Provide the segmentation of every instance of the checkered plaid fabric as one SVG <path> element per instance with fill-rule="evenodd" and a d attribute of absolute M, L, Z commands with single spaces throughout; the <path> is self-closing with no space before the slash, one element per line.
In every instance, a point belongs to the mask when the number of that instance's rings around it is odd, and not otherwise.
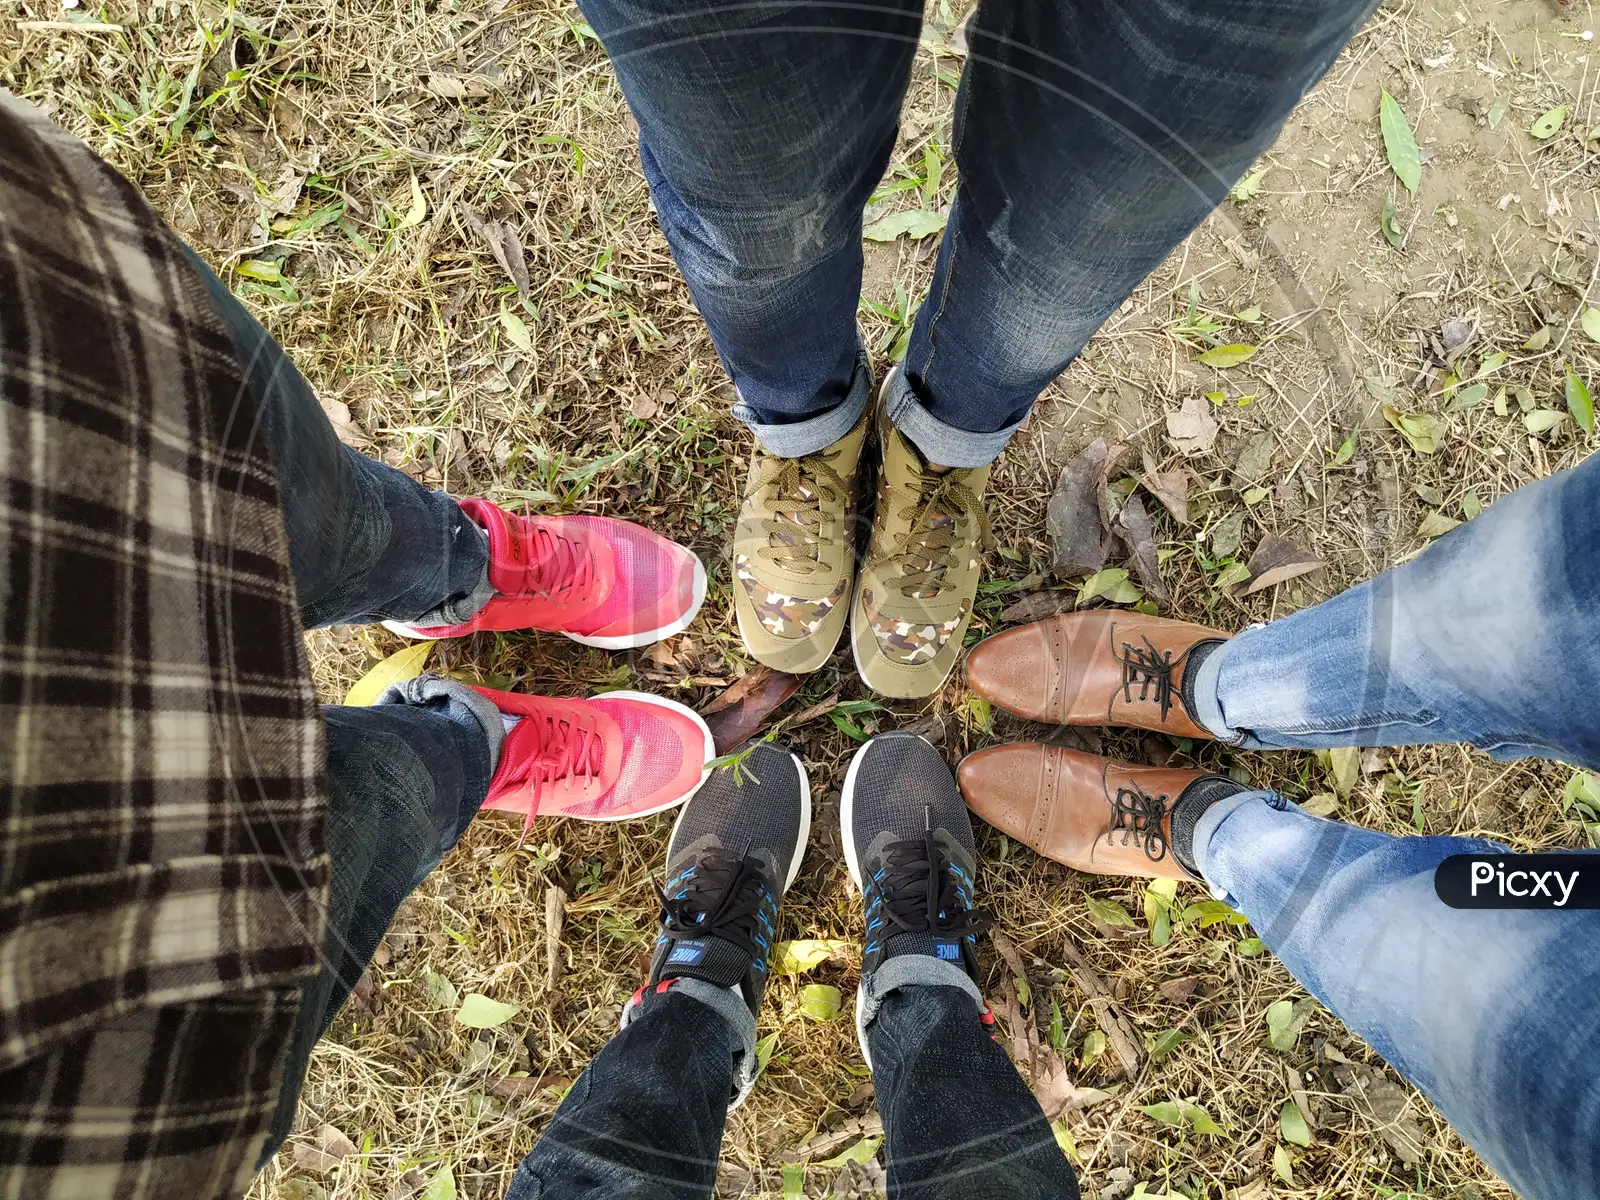
<path fill-rule="evenodd" d="M 127 182 L 24 105 L 0 98 L 0 588 L 0 1197 L 197 1199 L 236 1195 L 247 1186 L 267 1134 L 298 1003 L 297 983 L 318 968 L 327 900 L 322 725 L 306 668 L 273 464 L 229 337 L 176 243 Z"/>

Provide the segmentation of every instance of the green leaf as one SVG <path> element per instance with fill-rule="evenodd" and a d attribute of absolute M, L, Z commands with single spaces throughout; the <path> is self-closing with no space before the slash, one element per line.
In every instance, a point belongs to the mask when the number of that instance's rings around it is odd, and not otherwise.
<path fill-rule="evenodd" d="M 1242 494 L 1241 498 L 1247 507 L 1252 507 L 1268 497 L 1272 493 L 1269 488 L 1258 486 L 1249 489 Z"/>
<path fill-rule="evenodd" d="M 1106 595 L 1113 591 L 1128 580 L 1129 572 L 1122 568 L 1108 568 L 1089 575 L 1080 586 L 1075 606 L 1080 607 L 1089 600 Z"/>
<path fill-rule="evenodd" d="M 1242 178 L 1230 189 L 1229 198 L 1238 203 L 1243 204 L 1254 198 L 1257 194 L 1267 173 L 1267 168 L 1247 174 Z"/>
<path fill-rule="evenodd" d="M 1235 562 L 1219 573 L 1212 581 L 1212 586 L 1219 590 L 1228 588 L 1246 581 L 1252 576 L 1247 563 L 1241 562 Z"/>
<path fill-rule="evenodd" d="M 1380 126 L 1388 163 L 1404 187 L 1414 195 L 1420 185 L 1421 165 L 1420 154 L 1411 128 L 1400 105 L 1386 90 L 1382 90 L 1380 98 Z"/>
<path fill-rule="evenodd" d="M 451 1164 L 445 1164 L 429 1183 L 418 1200 L 457 1200 L 457 1189 Z"/>
<path fill-rule="evenodd" d="M 765 1072 L 778 1043 L 781 1031 L 776 1031 L 757 1041 L 755 1048 L 757 1063 L 757 1077 Z"/>
<path fill-rule="evenodd" d="M 1031 999 L 1031 987 L 1026 978 L 1020 975 L 1014 975 L 1013 979 L 1019 1005 L 1025 1008 L 1030 1006 Z"/>
<path fill-rule="evenodd" d="M 1489 386 L 1485 383 L 1479 382 L 1466 386 L 1457 392 L 1449 407 L 1457 410 L 1469 408 L 1481 402 L 1489 396 Z"/>
<path fill-rule="evenodd" d="M 1284 1141 L 1303 1147 L 1310 1147 L 1312 1140 L 1309 1128 L 1296 1103 L 1291 1099 L 1285 1103 L 1280 1113 L 1280 1132 Z"/>
<path fill-rule="evenodd" d="M 1079 1060 L 1082 1065 L 1087 1066 L 1103 1055 L 1108 1047 L 1108 1039 L 1106 1033 L 1096 1028 L 1087 1034 L 1080 1050 Z"/>
<path fill-rule="evenodd" d="M 826 961 L 832 956 L 851 947 L 854 943 L 841 939 L 799 939 L 777 943 L 773 948 L 770 969 L 775 974 L 796 975 L 806 972 Z"/>
<path fill-rule="evenodd" d="M 1562 425 L 1567 419 L 1567 414 L 1550 409 L 1536 409 L 1524 415 L 1524 423 L 1528 433 L 1534 435 L 1544 434 Z"/>
<path fill-rule="evenodd" d="M 1183 1111 L 1176 1102 L 1167 1101 L 1149 1105 L 1139 1106 L 1141 1112 L 1162 1124 L 1173 1127 L 1182 1128 L 1185 1123 Z"/>
<path fill-rule="evenodd" d="M 1342 466 L 1352 460 L 1358 447 L 1358 433 L 1353 431 L 1334 453 L 1328 466 L 1333 467 Z"/>
<path fill-rule="evenodd" d="M 1432 538 L 1440 536 L 1458 527 L 1462 523 L 1438 512 L 1430 512 L 1417 528 L 1416 536 L 1423 538 Z"/>
<path fill-rule="evenodd" d="M 1187 1116 L 1191 1127 L 1195 1133 L 1211 1136 L 1226 1136 L 1226 1129 L 1217 1123 L 1204 1108 L 1197 1104 L 1187 1103 L 1185 1107 Z"/>
<path fill-rule="evenodd" d="M 1273 1158 L 1273 1167 L 1275 1175 L 1285 1184 L 1292 1187 L 1294 1183 L 1291 1160 L 1284 1146 L 1280 1143 L 1274 1147 Z"/>
<path fill-rule="evenodd" d="M 1470 521 L 1476 517 L 1482 510 L 1482 505 L 1475 489 L 1469 488 L 1462 498 L 1461 507 L 1464 518 Z"/>
<path fill-rule="evenodd" d="M 868 735 L 863 728 L 847 715 L 835 709 L 829 715 L 831 722 L 842 732 L 857 742 L 866 742 Z"/>
<path fill-rule="evenodd" d="M 1489 109 L 1487 116 L 1488 127 L 1492 130 L 1497 128 L 1510 108 L 1511 99 L 1509 95 L 1497 97 Z"/>
<path fill-rule="evenodd" d="M 1159 913 L 1151 927 L 1151 944 L 1159 949 L 1171 943 L 1172 927 L 1170 912 L 1164 908 Z"/>
<path fill-rule="evenodd" d="M 1207 928 L 1226 921 L 1233 924 L 1246 924 L 1247 919 L 1223 901 L 1211 899 L 1192 904 L 1184 909 L 1182 914 L 1184 921 L 1192 923 L 1198 922 L 1200 928 Z"/>
<path fill-rule="evenodd" d="M 1149 1045 L 1150 1058 L 1155 1061 L 1165 1057 L 1186 1042 L 1193 1039 L 1194 1035 L 1186 1033 L 1179 1029 L 1169 1028 L 1156 1035 Z"/>
<path fill-rule="evenodd" d="M 502 307 L 499 316 L 499 321 L 508 340 L 519 349 L 526 353 L 532 352 L 532 338 L 524 321 L 514 313 Z"/>
<path fill-rule="evenodd" d="M 1240 956 L 1249 958 L 1259 956 L 1265 953 L 1266 947 L 1261 939 L 1254 937 L 1240 939 L 1236 944 L 1236 949 Z"/>
<path fill-rule="evenodd" d="M 804 1189 L 805 1169 L 804 1164 L 788 1164 L 783 1167 L 782 1175 L 783 1185 L 783 1200 L 804 1200 Z"/>
<path fill-rule="evenodd" d="M 1386 197 L 1384 203 L 1380 218 L 1380 227 L 1387 241 L 1396 249 L 1403 249 L 1405 244 L 1405 234 L 1398 224 L 1392 197 Z"/>
<path fill-rule="evenodd" d="M 1329 750 L 1329 774 L 1335 790 L 1340 799 L 1349 799 L 1359 778 L 1360 766 L 1360 752 L 1358 748 L 1348 747 Z"/>
<path fill-rule="evenodd" d="M 1565 378 L 1565 396 L 1567 407 L 1573 418 L 1588 436 L 1594 437 L 1595 423 L 1593 401 L 1589 388 L 1581 378 L 1568 369 Z"/>
<path fill-rule="evenodd" d="M 1085 896 L 1086 902 L 1091 914 L 1103 924 L 1114 926 L 1136 927 L 1136 922 L 1122 905 L 1114 901 L 1100 899 L 1092 896 Z"/>
<path fill-rule="evenodd" d="M 1147 891 L 1155 895 L 1165 902 L 1170 903 L 1176 898 L 1178 886 L 1178 880 L 1170 878 L 1159 878 L 1151 881 L 1147 886 Z"/>
<path fill-rule="evenodd" d="M 922 209 L 909 209 L 889 214 L 873 222 L 864 228 L 863 237 L 867 240 L 886 242 L 893 241 L 903 235 L 915 240 L 937 233 L 945 227 L 948 217 L 947 212 Z"/>
<path fill-rule="evenodd" d="M 281 265 L 276 261 L 253 259 L 239 262 L 235 267 L 237 273 L 248 278 L 264 282 L 278 282 L 282 277 Z"/>
<path fill-rule="evenodd" d="M 503 1025 L 520 1011 L 519 1006 L 498 1002 L 480 993 L 472 992 L 465 997 L 456 1015 L 457 1022 L 469 1028 L 482 1029 L 492 1029 Z"/>
<path fill-rule="evenodd" d="M 422 977 L 423 987 L 432 1003 L 439 1009 L 455 1009 L 459 1003 L 459 996 L 457 990 L 451 981 L 443 975 L 431 970 L 424 970 Z"/>
<path fill-rule="evenodd" d="M 1273 1003 L 1266 1012 L 1266 1021 L 1268 1028 L 1269 1042 L 1276 1050 L 1289 1051 L 1293 1049 L 1305 1024 L 1317 1007 L 1314 1001 L 1307 999 L 1294 1002 L 1283 1000 Z"/>
<path fill-rule="evenodd" d="M 1059 1119 L 1051 1124 L 1052 1132 L 1059 1147 L 1068 1158 L 1075 1163 L 1081 1162 L 1080 1154 L 1076 1143 L 1066 1125 L 1064 1119 Z"/>
<path fill-rule="evenodd" d="M 862 1139 L 836 1156 L 821 1163 L 823 1167 L 835 1168 L 842 1167 L 849 1163 L 864 1165 L 872 1161 L 875 1157 L 883 1139 L 879 1137 L 868 1137 Z"/>
<path fill-rule="evenodd" d="M 1529 129 L 1529 133 L 1535 138 L 1543 140 L 1551 138 L 1562 128 L 1567 112 L 1567 106 L 1563 105 L 1548 110 L 1535 120 Z"/>
<path fill-rule="evenodd" d="M 1586 305 L 1580 317 L 1580 325 L 1587 337 L 1592 341 L 1600 343 L 1600 309 Z"/>
<path fill-rule="evenodd" d="M 1562 813 L 1567 813 L 1575 803 L 1588 810 L 1594 818 L 1600 819 L 1600 779 L 1588 772 L 1576 771 L 1564 787 L 1562 799 Z"/>
<path fill-rule="evenodd" d="M 813 984 L 806 987 L 802 994 L 802 1012 L 811 1019 L 821 1022 L 830 1021 L 838 1017 L 842 1009 L 842 999 L 840 991 L 836 988 L 828 985 Z"/>
<path fill-rule="evenodd" d="M 1212 348 L 1197 356 L 1194 361 L 1218 369 L 1228 369 L 1241 364 L 1251 358 L 1257 351 L 1258 347 L 1242 344 L 1229 344 Z"/>
<path fill-rule="evenodd" d="M 380 661 L 349 689 L 344 700 L 345 706 L 369 706 L 375 703 L 388 686 L 418 677 L 434 644 L 429 641 L 422 641 L 405 647 Z"/>
<path fill-rule="evenodd" d="M 1448 432 L 1448 423 L 1444 418 L 1425 413 L 1405 413 L 1387 404 L 1382 406 L 1383 415 L 1390 424 L 1403 435 L 1414 451 L 1424 454 L 1434 454 Z"/>

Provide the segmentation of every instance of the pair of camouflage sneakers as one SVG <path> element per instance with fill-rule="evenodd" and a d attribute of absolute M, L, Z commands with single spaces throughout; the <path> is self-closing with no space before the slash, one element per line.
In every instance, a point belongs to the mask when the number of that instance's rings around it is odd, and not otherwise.
<path fill-rule="evenodd" d="M 742 638 L 754 659 L 777 670 L 799 674 L 817 671 L 831 656 L 849 618 L 855 663 L 863 681 L 877 693 L 896 698 L 921 698 L 938 691 L 955 665 L 972 612 L 988 530 L 982 502 L 990 468 L 948 469 L 929 463 L 885 415 L 881 395 L 843 439 L 802 458 L 778 458 L 757 445 L 734 537 L 734 603 Z M 869 436 L 876 425 L 876 502 L 858 572 L 857 537 L 869 529 L 863 500 L 871 489 L 874 458 Z"/>

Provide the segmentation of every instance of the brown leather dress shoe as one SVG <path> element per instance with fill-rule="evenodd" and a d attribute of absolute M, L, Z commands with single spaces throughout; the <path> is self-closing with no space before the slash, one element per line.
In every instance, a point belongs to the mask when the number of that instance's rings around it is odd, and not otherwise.
<path fill-rule="evenodd" d="M 1195 879 L 1172 851 L 1172 809 L 1189 784 L 1209 776 L 1197 771 L 1135 765 L 1063 748 L 1032 743 L 1012 743 L 977 751 L 963 759 L 958 770 L 958 784 L 970 808 L 988 823 L 1048 858 L 1088 873 Z"/>
<path fill-rule="evenodd" d="M 1191 653 L 1197 645 L 1224 642 L 1229 635 L 1203 626 L 1121 610 L 1109 609 L 1051 617 L 990 637 L 971 650 L 965 669 L 968 685 L 1005 710 L 1034 720 L 1069 725 L 1111 725 L 1155 730 L 1182 737 L 1209 739 L 1214 736 L 1195 721 L 1184 700 L 1182 686 Z"/>

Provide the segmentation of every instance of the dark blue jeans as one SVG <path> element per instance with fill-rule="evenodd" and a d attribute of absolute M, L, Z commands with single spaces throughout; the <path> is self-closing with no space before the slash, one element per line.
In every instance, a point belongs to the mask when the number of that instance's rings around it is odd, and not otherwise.
<path fill-rule="evenodd" d="M 277 345 L 196 256 L 189 255 L 239 348 L 261 429 L 275 457 L 297 596 L 305 627 L 393 619 L 410 620 L 436 610 L 452 621 L 468 618 L 488 597 L 486 540 L 453 500 L 340 443 L 310 387 Z M 487 794 L 502 732 L 492 706 L 474 705 L 474 695 L 455 685 L 369 707 L 325 706 L 328 772 L 328 840 L 333 869 L 325 962 L 321 975 L 306 983 L 273 1131 L 261 1162 L 272 1156 L 289 1131 L 310 1053 L 359 979 L 400 904 L 459 838 Z"/>
<path fill-rule="evenodd" d="M 735 1040 L 727 1020 L 697 999 L 670 991 L 645 996 L 645 1010 L 601 1050 L 562 1103 L 537 1145 L 519 1165 L 506 1200 L 709 1200 L 713 1191 L 734 1070 Z M 923 985 L 890 992 L 868 1030 L 878 1104 L 884 1125 L 889 1194 L 893 1200 L 1076 1200 L 1079 1194 L 1073 1171 L 1054 1139 L 1042 1111 L 1005 1053 L 981 1025 L 970 997 L 955 988 Z"/>
<path fill-rule="evenodd" d="M 985 0 L 979 6 L 955 111 L 954 149 L 961 177 L 931 283 L 888 405 L 891 417 L 931 460 L 950 466 L 979 466 L 995 459 L 1038 395 L 1139 282 L 1221 201 L 1375 5 L 1369 0 Z M 579 0 L 607 49 L 640 130 L 641 158 L 664 233 L 742 400 L 735 410 L 772 453 L 794 457 L 822 448 L 853 426 L 871 386 L 856 353 L 863 206 L 887 167 L 920 30 L 922 0 Z"/>

